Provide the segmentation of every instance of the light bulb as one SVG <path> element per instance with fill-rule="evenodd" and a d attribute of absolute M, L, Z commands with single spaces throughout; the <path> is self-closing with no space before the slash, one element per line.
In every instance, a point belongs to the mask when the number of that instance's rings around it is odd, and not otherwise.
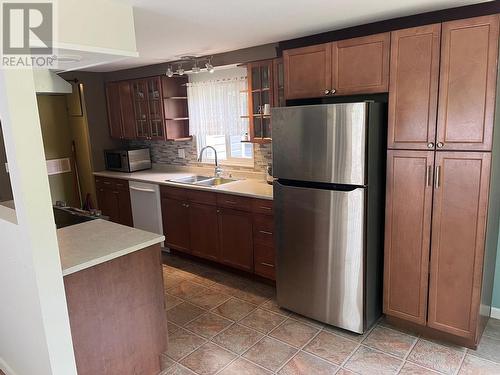
<path fill-rule="evenodd" d="M 176 73 L 181 76 L 184 75 L 184 70 L 181 64 L 179 64 Z"/>
<path fill-rule="evenodd" d="M 192 72 L 196 74 L 200 72 L 201 69 L 200 68 L 197 64 L 197 62 L 195 59 L 194 64 L 192 68 Z"/>

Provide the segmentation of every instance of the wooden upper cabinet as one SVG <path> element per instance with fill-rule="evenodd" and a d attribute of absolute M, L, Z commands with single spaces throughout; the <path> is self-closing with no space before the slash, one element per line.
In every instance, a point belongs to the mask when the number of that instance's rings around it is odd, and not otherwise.
<path fill-rule="evenodd" d="M 493 15 L 443 23 L 442 30 L 441 62 L 437 135 L 438 148 L 449 150 L 471 150 L 484 151 L 491 150 L 496 86 L 498 47 L 499 21 L 498 15 Z"/>
<path fill-rule="evenodd" d="M 132 89 L 130 83 L 126 81 L 122 81 L 117 83 L 119 92 L 120 101 L 120 105 L 122 125 L 122 138 L 127 139 L 134 139 L 136 136 L 135 130 L 134 111 L 134 106 L 132 93 Z"/>
<path fill-rule="evenodd" d="M 283 56 L 285 76 L 285 99 L 310 98 L 325 96 L 325 90 L 330 90 L 332 83 L 332 50 L 330 42 L 325 44 L 317 45 L 283 51 Z"/>
<path fill-rule="evenodd" d="M 389 150 L 387 165 L 385 243 L 384 270 L 384 313 L 425 326 L 427 313 L 428 268 L 430 245 L 430 234 L 433 184 L 432 177 L 434 158 L 434 151 L 426 151 Z"/>
<path fill-rule="evenodd" d="M 440 45 L 441 24 L 425 26 L 395 31 L 391 33 L 391 46 L 388 127 L 388 148 L 397 149 L 435 149 L 435 141 L 439 71 Z"/>
<path fill-rule="evenodd" d="M 335 90 L 335 95 L 344 95 L 387 92 L 389 87 L 389 64 L 390 42 L 390 32 L 368 36 L 338 41 L 332 44 L 332 85 L 330 88 Z"/>
<path fill-rule="evenodd" d="M 119 86 L 118 82 L 111 82 L 106 85 L 107 108 L 108 116 L 108 120 L 110 135 L 113 138 L 122 139 L 122 125 L 121 114 L 120 93 Z"/>
<path fill-rule="evenodd" d="M 428 325 L 433 328 L 469 339 L 475 339 L 481 294 L 481 285 L 484 251 L 487 208 L 489 189 L 490 161 L 490 153 L 458 152 L 436 152 L 436 177 L 433 207 L 430 279 Z"/>

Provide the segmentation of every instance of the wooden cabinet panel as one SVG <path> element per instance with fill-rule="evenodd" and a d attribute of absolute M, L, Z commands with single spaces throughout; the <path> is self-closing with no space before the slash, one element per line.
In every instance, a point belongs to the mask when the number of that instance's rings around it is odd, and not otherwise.
<path fill-rule="evenodd" d="M 217 193 L 217 205 L 220 207 L 232 208 L 244 211 L 251 211 L 252 203 L 252 198 L 245 197 L 228 194 L 223 194 Z"/>
<path fill-rule="evenodd" d="M 114 82 L 106 84 L 107 111 L 108 113 L 108 122 L 110 134 L 112 138 L 122 139 L 121 107 L 120 102 L 120 92 L 118 83 Z"/>
<path fill-rule="evenodd" d="M 169 198 L 161 198 L 162 209 L 163 227 L 167 246 L 171 247 L 177 250 L 181 250 L 186 252 L 190 252 L 190 238 L 189 215 L 188 205 L 185 201 Z"/>
<path fill-rule="evenodd" d="M 133 100 L 132 89 L 129 82 L 124 81 L 118 82 L 118 86 L 120 101 L 120 107 L 122 126 L 122 138 L 127 139 L 133 139 L 136 137 L 134 116 L 134 105 Z"/>
<path fill-rule="evenodd" d="M 384 313 L 420 324 L 426 324 L 428 277 L 428 269 L 432 199 L 432 176 L 434 152 L 389 150 L 387 163 L 385 243 L 384 272 Z"/>
<path fill-rule="evenodd" d="M 330 90 L 332 83 L 332 49 L 330 43 L 323 44 L 283 51 L 283 56 L 285 75 L 285 99 L 306 98 L 312 98 L 325 96 L 325 90 Z"/>
<path fill-rule="evenodd" d="M 249 272 L 253 272 L 253 246 L 252 223 L 252 215 L 246 212 L 221 207 L 218 219 L 219 237 L 221 261 L 226 264 Z"/>
<path fill-rule="evenodd" d="M 436 156 L 436 178 L 433 209 L 428 323 L 430 327 L 449 333 L 471 339 L 475 338 L 480 302 L 488 195 L 489 189 L 490 153 L 438 152 Z"/>
<path fill-rule="evenodd" d="M 252 202 L 252 211 L 255 213 L 260 214 L 273 215 L 273 202 L 272 200 L 260 199 L 253 199 Z"/>
<path fill-rule="evenodd" d="M 495 99 L 498 49 L 499 20 L 498 15 L 493 15 L 443 23 L 442 30 L 441 62 L 437 135 L 438 148 L 441 142 L 443 150 L 491 150 Z"/>
<path fill-rule="evenodd" d="M 439 74 L 440 39 L 441 27 L 440 23 L 416 28 L 395 31 L 391 33 L 391 64 L 389 98 L 388 131 L 388 148 L 399 149 L 435 149 L 435 139 Z"/>
<path fill-rule="evenodd" d="M 333 79 L 331 88 L 335 89 L 337 94 L 342 95 L 387 92 L 389 87 L 389 65 L 390 33 L 384 33 L 369 36 L 338 41 L 332 44 L 332 75 Z M 311 72 L 311 68 L 306 71 Z"/>
<path fill-rule="evenodd" d="M 217 207 L 210 205 L 193 203 L 189 202 L 189 217 L 190 249 L 193 255 L 198 256 L 212 260 L 217 260 L 221 257 L 219 256 L 218 235 L 218 220 Z"/>
<path fill-rule="evenodd" d="M 129 190 L 120 190 L 118 189 L 113 192 L 117 195 L 118 204 L 119 218 L 118 223 L 129 226 L 133 227 L 133 220 L 131 203 L 130 194 Z"/>
<path fill-rule="evenodd" d="M 255 274 L 275 281 L 275 254 L 274 247 L 256 243 L 254 245 L 254 262 Z"/>

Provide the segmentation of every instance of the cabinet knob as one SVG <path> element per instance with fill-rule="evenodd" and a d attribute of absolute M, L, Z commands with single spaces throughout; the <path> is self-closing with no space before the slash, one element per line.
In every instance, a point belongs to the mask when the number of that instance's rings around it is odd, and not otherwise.
<path fill-rule="evenodd" d="M 216 209 L 218 210 L 215 212 L 220 213 L 220 209 Z"/>
<path fill-rule="evenodd" d="M 330 92 L 331 96 L 332 95 L 336 93 L 336 89 L 331 89 Z"/>
<path fill-rule="evenodd" d="M 330 90 L 326 89 L 324 92 L 325 95 L 329 95 L 330 94 Z"/>
<path fill-rule="evenodd" d="M 427 146 L 430 150 L 431 149 L 434 147 L 434 143 L 431 142 L 427 144 Z"/>
<path fill-rule="evenodd" d="M 440 142 L 438 142 L 437 145 L 438 148 L 442 148 L 444 145 L 444 143 Z"/>

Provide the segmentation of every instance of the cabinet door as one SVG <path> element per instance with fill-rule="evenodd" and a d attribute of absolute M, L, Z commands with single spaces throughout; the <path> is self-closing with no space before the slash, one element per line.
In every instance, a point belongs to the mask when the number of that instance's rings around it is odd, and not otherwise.
<path fill-rule="evenodd" d="M 116 223 L 120 223 L 120 217 L 118 196 L 114 190 L 110 188 L 99 188 L 97 193 L 98 195 L 98 199 L 99 207 L 103 214 L 104 215 L 109 217 L 109 220 Z"/>
<path fill-rule="evenodd" d="M 136 136 L 136 132 L 134 118 L 135 120 L 134 106 L 132 90 L 130 82 L 126 81 L 122 81 L 118 83 L 118 87 L 120 100 L 120 106 L 122 125 L 122 137 L 126 139 L 134 139 Z"/>
<path fill-rule="evenodd" d="M 387 92 L 389 80 L 389 61 L 390 33 L 385 33 L 338 41 L 332 44 L 332 72 L 333 79 L 331 88 L 336 90 L 335 94 L 342 95 Z"/>
<path fill-rule="evenodd" d="M 162 206 L 162 213 L 164 233 L 166 238 L 166 245 L 178 250 L 189 252 L 189 208 L 187 202 L 169 198 L 161 198 Z"/>
<path fill-rule="evenodd" d="M 475 337 L 480 304 L 481 284 L 485 239 L 486 220 L 489 185 L 490 153 L 437 152 L 436 157 L 435 187 L 433 209 L 428 324 L 431 327 L 449 333 L 471 339 Z"/>
<path fill-rule="evenodd" d="M 251 272 L 253 271 L 253 249 L 252 226 L 252 214 L 241 211 L 224 208 L 220 208 L 218 221 L 219 227 L 220 251 L 222 262 L 230 266 Z"/>
<path fill-rule="evenodd" d="M 415 151 L 389 150 L 388 154 L 387 169 L 384 274 L 384 313 L 420 324 L 425 325 L 427 309 L 428 269 L 432 199 L 432 178 L 434 151 Z"/>
<path fill-rule="evenodd" d="M 308 98 L 321 97 L 326 95 L 324 91 L 332 89 L 332 47 L 330 43 L 317 45 L 283 51 L 283 55 L 285 76 L 285 99 Z"/>
<path fill-rule="evenodd" d="M 106 84 L 107 109 L 108 113 L 108 119 L 110 135 L 113 138 L 122 139 L 122 131 L 121 112 L 120 99 L 119 84 L 116 82 L 111 82 Z"/>
<path fill-rule="evenodd" d="M 148 103 L 148 89 L 146 80 L 135 80 L 132 81 L 134 109 L 135 117 L 136 137 L 139 139 L 150 139 L 150 124 L 148 115 L 149 110 Z"/>
<path fill-rule="evenodd" d="M 437 132 L 438 147 L 447 150 L 474 150 L 481 151 L 491 150 L 496 86 L 499 22 L 498 15 L 493 15 L 443 23 L 442 30 L 441 62 Z"/>
<path fill-rule="evenodd" d="M 401 149 L 435 149 L 435 138 L 439 73 L 440 36 L 441 30 L 441 24 L 435 24 L 391 32 L 391 65 L 389 95 L 388 133 L 388 148 Z"/>
<path fill-rule="evenodd" d="M 190 248 L 193 254 L 205 258 L 212 260 L 219 260 L 218 232 L 218 220 L 217 209 L 215 206 L 203 204 L 200 204 L 189 202 L 189 217 L 190 239 Z"/>
<path fill-rule="evenodd" d="M 130 194 L 128 190 L 118 190 L 114 192 L 117 196 L 119 216 L 119 224 L 125 225 L 133 227 L 133 220 L 131 204 Z"/>

